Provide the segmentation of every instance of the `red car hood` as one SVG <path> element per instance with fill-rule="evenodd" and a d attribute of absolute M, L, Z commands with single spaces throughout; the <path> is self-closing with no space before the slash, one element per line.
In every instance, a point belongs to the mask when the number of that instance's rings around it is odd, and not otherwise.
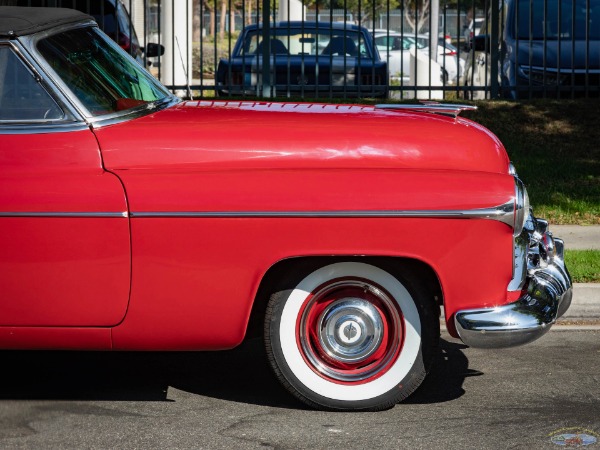
<path fill-rule="evenodd" d="M 361 168 L 452 170 L 507 174 L 509 161 L 502 143 L 490 132 L 475 122 L 462 118 L 456 119 L 432 114 L 377 109 L 371 106 L 237 102 L 200 102 L 183 102 L 168 109 L 138 119 L 96 129 L 106 168 L 113 170 L 143 169 L 153 171 L 193 170 Z"/>

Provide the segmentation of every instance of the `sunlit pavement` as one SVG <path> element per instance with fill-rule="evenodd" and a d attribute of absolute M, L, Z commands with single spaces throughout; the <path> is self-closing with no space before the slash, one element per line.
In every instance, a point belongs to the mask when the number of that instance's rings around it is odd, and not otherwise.
<path fill-rule="evenodd" d="M 0 391 L 0 448 L 287 448 L 406 448 L 417 449 L 482 448 L 558 448 L 550 439 L 568 430 L 588 430 L 584 434 L 594 436 L 600 434 L 600 331 L 582 331 L 555 326 L 548 334 L 527 346 L 494 351 L 469 348 L 444 333 L 441 351 L 432 372 L 419 391 L 406 402 L 390 410 L 378 413 L 326 413 L 306 409 L 283 390 L 268 370 L 260 340 L 250 341 L 232 352 L 176 353 L 1 352 L 3 379 Z M 585 448 L 600 448 L 599 442 Z"/>

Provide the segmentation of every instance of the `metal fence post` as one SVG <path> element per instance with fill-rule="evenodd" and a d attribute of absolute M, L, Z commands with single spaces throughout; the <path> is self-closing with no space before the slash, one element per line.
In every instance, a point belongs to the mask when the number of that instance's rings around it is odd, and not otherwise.
<path fill-rule="evenodd" d="M 491 66 L 490 70 L 491 86 L 491 98 L 499 98 L 499 78 L 498 74 L 499 66 L 499 58 L 500 54 L 499 49 L 499 35 L 500 27 L 499 29 L 500 11 L 500 0 L 491 0 L 491 38 L 490 42 L 491 50 Z"/>
<path fill-rule="evenodd" d="M 263 9 L 262 44 L 262 97 L 267 98 L 272 97 L 271 74 L 270 60 L 271 48 L 270 32 L 271 10 L 271 0 L 263 0 Z"/>

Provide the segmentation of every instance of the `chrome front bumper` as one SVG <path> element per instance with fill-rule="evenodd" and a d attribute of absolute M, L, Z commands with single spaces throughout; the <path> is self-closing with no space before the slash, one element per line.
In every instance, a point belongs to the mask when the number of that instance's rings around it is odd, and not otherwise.
<path fill-rule="evenodd" d="M 572 297 L 572 282 L 564 261 L 564 244 L 562 240 L 554 238 L 548 230 L 548 222 L 530 216 L 523 232 L 516 240 L 515 250 L 522 249 L 523 261 L 516 261 L 515 266 L 516 271 L 521 267 L 525 268 L 521 285 L 526 288 L 523 295 L 515 302 L 494 308 L 473 309 L 458 311 L 455 316 L 455 324 L 458 334 L 465 344 L 473 347 L 488 348 L 510 347 L 525 344 L 539 338 L 548 331 L 553 323 L 566 312 L 570 305 Z"/>

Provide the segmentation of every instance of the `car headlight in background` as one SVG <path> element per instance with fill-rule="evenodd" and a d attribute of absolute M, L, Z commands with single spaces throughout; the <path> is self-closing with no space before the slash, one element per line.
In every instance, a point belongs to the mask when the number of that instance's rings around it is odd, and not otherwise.
<path fill-rule="evenodd" d="M 551 86 L 560 85 L 564 85 L 568 79 L 567 75 L 559 73 L 555 70 L 541 68 L 535 67 L 536 68 L 521 65 L 518 68 L 519 75 L 524 78 L 530 79 L 532 82 Z"/>

